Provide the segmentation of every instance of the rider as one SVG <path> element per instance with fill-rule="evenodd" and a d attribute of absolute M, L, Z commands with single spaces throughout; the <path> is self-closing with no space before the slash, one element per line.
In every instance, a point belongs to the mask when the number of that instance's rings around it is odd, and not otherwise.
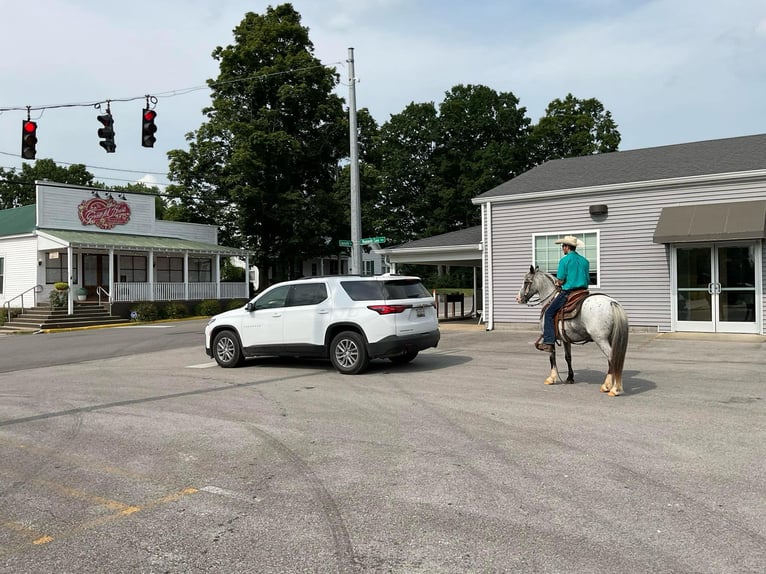
<path fill-rule="evenodd" d="M 560 260 L 558 266 L 556 284 L 561 286 L 561 291 L 553 300 L 545 311 L 542 342 L 536 344 L 537 349 L 549 352 L 553 351 L 555 342 L 554 325 L 554 316 L 565 303 L 572 290 L 588 288 L 589 276 L 589 263 L 587 259 L 576 252 L 578 241 L 575 237 L 570 235 L 556 241 L 555 244 L 562 244 L 564 255 Z"/>

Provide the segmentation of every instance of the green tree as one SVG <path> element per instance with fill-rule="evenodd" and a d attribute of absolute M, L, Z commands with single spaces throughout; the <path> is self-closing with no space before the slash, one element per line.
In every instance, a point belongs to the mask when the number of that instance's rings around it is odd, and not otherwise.
<path fill-rule="evenodd" d="M 102 186 L 113 191 L 131 193 L 138 193 L 156 196 L 155 197 L 155 217 L 158 219 L 165 219 L 165 212 L 168 210 L 166 202 L 163 198 L 163 194 L 159 187 L 155 186 L 149 186 L 142 182 L 135 183 L 129 183 L 124 185 L 106 186 Z"/>
<path fill-rule="evenodd" d="M 429 235 L 464 228 L 479 223 L 479 212 L 470 199 L 522 173 L 527 165 L 527 138 L 530 121 L 526 116 L 526 109 L 519 106 L 519 99 L 510 92 L 497 92 L 483 85 L 457 85 L 448 92 L 439 107 L 439 116 L 436 124 L 437 136 L 433 159 L 437 176 L 432 185 L 439 185 L 431 194 L 431 213 L 426 229 Z"/>
<path fill-rule="evenodd" d="M 595 98 L 583 99 L 575 98 L 570 92 L 564 100 L 556 99 L 547 105 L 546 113 L 532 129 L 530 137 L 531 167 L 547 160 L 581 156 L 617 151 L 621 138 L 610 112 L 604 109 L 603 104 Z"/>
<path fill-rule="evenodd" d="M 24 162 L 19 172 L 15 168 L 7 169 L 0 168 L 0 209 L 6 209 L 18 207 L 35 203 L 35 180 L 48 180 L 52 182 L 86 186 L 94 186 L 94 176 L 86 170 L 86 166 L 82 164 L 73 164 L 67 167 L 60 167 L 51 159 L 39 159 L 33 164 Z"/>
<path fill-rule="evenodd" d="M 438 119 L 434 103 L 417 103 L 412 102 L 401 112 L 394 115 L 380 128 L 374 152 L 374 161 L 379 171 L 378 199 L 372 205 L 377 228 L 385 231 L 386 237 L 394 244 L 421 237 L 425 231 L 433 202 L 429 200 L 429 194 L 434 191 L 435 166 L 433 161 Z"/>
<path fill-rule="evenodd" d="M 521 173 L 528 163 L 527 135 L 530 121 L 513 93 L 499 93 L 485 86 L 459 85 L 448 92 L 438 108 L 432 103 L 410 104 L 381 127 L 374 155 L 380 174 L 380 192 L 376 220 L 386 236 L 400 242 L 450 231 L 478 224 L 479 212 L 471 202 L 473 197 Z"/>
<path fill-rule="evenodd" d="M 174 150 L 169 153 L 171 179 L 178 184 L 168 188 L 168 193 L 178 199 L 168 209 L 170 216 L 220 225 L 222 243 L 254 250 L 256 263 L 263 273 L 272 268 L 275 279 L 290 275 L 296 262 L 327 253 L 331 248 L 334 221 L 342 209 L 335 185 L 339 161 L 348 154 L 347 124 L 341 99 L 333 92 L 339 81 L 335 70 L 322 65 L 314 56 L 307 28 L 301 25 L 300 16 L 289 3 L 269 8 L 264 15 L 248 13 L 234 31 L 235 44 L 214 49 L 213 56 L 219 63 L 220 72 L 216 80 L 209 82 L 212 92 L 212 106 L 204 110 L 207 120 L 196 132 L 187 135 L 189 151 Z M 279 262 L 287 264 L 285 270 L 278 267 Z"/>

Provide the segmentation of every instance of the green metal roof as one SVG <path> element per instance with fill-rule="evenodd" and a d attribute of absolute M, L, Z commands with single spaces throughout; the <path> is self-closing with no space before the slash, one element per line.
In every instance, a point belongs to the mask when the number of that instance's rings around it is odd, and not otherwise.
<path fill-rule="evenodd" d="M 188 251 L 229 255 L 244 255 L 246 251 L 235 248 L 169 237 L 145 236 L 121 234 L 49 229 L 39 229 L 38 231 L 61 240 L 77 247 L 100 248 L 106 249 L 110 248 L 134 250 L 177 251 Z"/>
<path fill-rule="evenodd" d="M 0 236 L 7 236 L 32 233 L 34 231 L 36 223 L 36 204 L 31 204 L 25 206 L 4 210 L 0 210 Z"/>

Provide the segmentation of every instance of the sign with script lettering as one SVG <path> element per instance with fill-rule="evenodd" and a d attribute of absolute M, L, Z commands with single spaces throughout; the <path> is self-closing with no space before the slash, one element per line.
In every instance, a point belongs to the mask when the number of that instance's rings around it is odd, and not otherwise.
<path fill-rule="evenodd" d="M 129 205 L 125 202 L 118 201 L 111 198 L 104 199 L 96 197 L 82 202 L 78 205 L 79 219 L 83 225 L 93 225 L 106 230 L 114 228 L 115 225 L 123 225 L 129 222 L 131 213 Z"/>

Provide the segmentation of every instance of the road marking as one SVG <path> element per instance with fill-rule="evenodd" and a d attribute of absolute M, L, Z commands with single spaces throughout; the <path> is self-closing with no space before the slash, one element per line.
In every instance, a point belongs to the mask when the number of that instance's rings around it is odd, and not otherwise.
<path fill-rule="evenodd" d="M 249 496 L 229 490 L 214 486 L 206 486 L 199 489 L 201 491 L 236 499 L 246 501 L 254 502 L 258 502 L 261 500 L 257 497 L 253 496 Z"/>
<path fill-rule="evenodd" d="M 213 367 L 217 366 L 217 363 L 213 361 L 209 362 L 208 362 L 200 364 L 190 365 L 185 368 L 192 368 L 201 369 Z"/>

